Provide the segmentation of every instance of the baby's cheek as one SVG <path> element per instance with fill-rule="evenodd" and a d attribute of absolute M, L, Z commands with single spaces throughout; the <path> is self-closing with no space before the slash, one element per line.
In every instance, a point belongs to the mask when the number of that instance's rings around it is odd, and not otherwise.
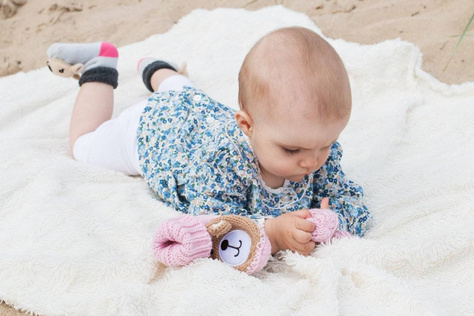
<path fill-rule="evenodd" d="M 319 170 L 326 162 L 329 156 L 329 151 L 323 155 L 319 158 L 318 159 L 317 170 Z"/>
<path fill-rule="evenodd" d="M 274 172 L 275 174 L 284 175 L 288 174 L 292 174 L 294 170 L 294 166 L 295 164 L 291 161 L 286 160 L 288 159 L 282 159 L 275 157 L 277 158 L 272 159 L 271 162 L 272 168 L 271 168 Z"/>

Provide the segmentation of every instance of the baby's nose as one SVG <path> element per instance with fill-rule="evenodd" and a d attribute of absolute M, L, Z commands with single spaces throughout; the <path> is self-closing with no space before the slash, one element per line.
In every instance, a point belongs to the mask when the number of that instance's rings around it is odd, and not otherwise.
<path fill-rule="evenodd" d="M 317 157 L 312 155 L 310 156 L 304 158 L 306 159 L 301 160 L 299 166 L 300 164 L 300 167 L 308 169 L 313 169 L 317 164 Z"/>

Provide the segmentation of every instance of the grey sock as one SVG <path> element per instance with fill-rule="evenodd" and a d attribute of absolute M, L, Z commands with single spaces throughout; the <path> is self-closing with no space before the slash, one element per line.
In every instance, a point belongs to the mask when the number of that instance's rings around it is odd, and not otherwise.
<path fill-rule="evenodd" d="M 163 61 L 157 60 L 150 63 L 145 67 L 144 68 L 142 72 L 142 78 L 145 85 L 148 89 L 149 91 L 154 92 L 154 91 L 151 85 L 151 78 L 152 76 L 157 70 L 162 69 L 170 69 L 176 71 L 177 71 L 177 69 L 168 63 Z"/>

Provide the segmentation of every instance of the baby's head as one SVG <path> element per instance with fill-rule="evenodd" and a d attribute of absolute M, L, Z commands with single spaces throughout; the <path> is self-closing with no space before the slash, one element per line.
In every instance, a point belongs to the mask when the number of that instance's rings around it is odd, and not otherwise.
<path fill-rule="evenodd" d="M 345 127 L 349 119 L 351 110 L 351 94 L 349 80 L 343 64 L 338 54 L 327 42 L 314 32 L 304 28 L 292 27 L 277 30 L 265 36 L 255 44 L 245 58 L 239 74 L 239 100 L 240 110 L 236 115 L 237 124 L 249 138 L 253 149 L 258 159 L 263 179 L 270 187 L 280 187 L 284 180 L 299 181 L 306 175 L 319 169 L 327 160 L 331 146 Z"/>

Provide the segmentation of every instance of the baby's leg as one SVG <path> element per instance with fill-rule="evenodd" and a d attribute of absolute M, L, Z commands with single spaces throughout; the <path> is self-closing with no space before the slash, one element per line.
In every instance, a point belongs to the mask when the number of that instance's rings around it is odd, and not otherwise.
<path fill-rule="evenodd" d="M 96 166 L 103 167 L 121 172 L 127 175 L 139 175 L 141 171 L 138 160 L 137 135 L 137 130 L 141 114 L 147 104 L 147 100 L 144 100 L 123 111 L 118 117 L 106 121 L 102 124 L 94 131 L 85 134 L 78 138 L 73 149 L 74 158 L 78 161 Z"/>
<path fill-rule="evenodd" d="M 146 87 L 152 92 L 162 92 L 172 90 L 180 91 L 186 86 L 193 87 L 192 82 L 182 73 L 185 73 L 185 69 L 178 69 L 177 65 L 163 61 L 151 58 L 142 58 L 138 64 L 138 70 Z"/>
<path fill-rule="evenodd" d="M 89 82 L 82 85 L 77 96 L 73 109 L 70 123 L 69 138 L 69 145 L 72 154 L 77 139 L 82 136 L 95 130 L 102 124 L 111 118 L 113 110 L 113 86 L 99 82 Z"/>
<path fill-rule="evenodd" d="M 79 81 L 80 89 L 74 105 L 70 123 L 69 144 L 71 152 L 73 152 L 74 144 L 79 137 L 90 132 L 94 131 L 103 123 L 111 118 L 113 107 L 113 89 L 117 87 L 118 73 L 116 67 L 118 56 L 118 51 L 112 44 L 105 42 L 79 44 L 75 43 L 56 43 L 50 46 L 47 53 L 49 58 L 62 60 L 79 70 L 82 74 Z"/>
<path fill-rule="evenodd" d="M 147 102 L 143 102 L 131 107 L 123 112 L 116 119 L 111 119 L 114 101 L 113 90 L 117 87 L 118 73 L 115 68 L 117 63 L 118 55 L 117 49 L 111 44 L 104 42 L 100 43 L 72 44 L 65 44 L 61 43 L 53 44 L 48 50 L 48 56 L 50 60 L 57 59 L 66 62 L 58 65 L 72 65 L 74 70 L 78 69 L 82 74 L 79 81 L 80 89 L 73 108 L 70 127 L 70 150 L 76 160 L 81 162 L 122 172 L 128 175 L 139 175 L 136 139 L 136 131 L 141 113 Z M 62 74 L 69 69 L 50 68 L 52 72 Z"/>

